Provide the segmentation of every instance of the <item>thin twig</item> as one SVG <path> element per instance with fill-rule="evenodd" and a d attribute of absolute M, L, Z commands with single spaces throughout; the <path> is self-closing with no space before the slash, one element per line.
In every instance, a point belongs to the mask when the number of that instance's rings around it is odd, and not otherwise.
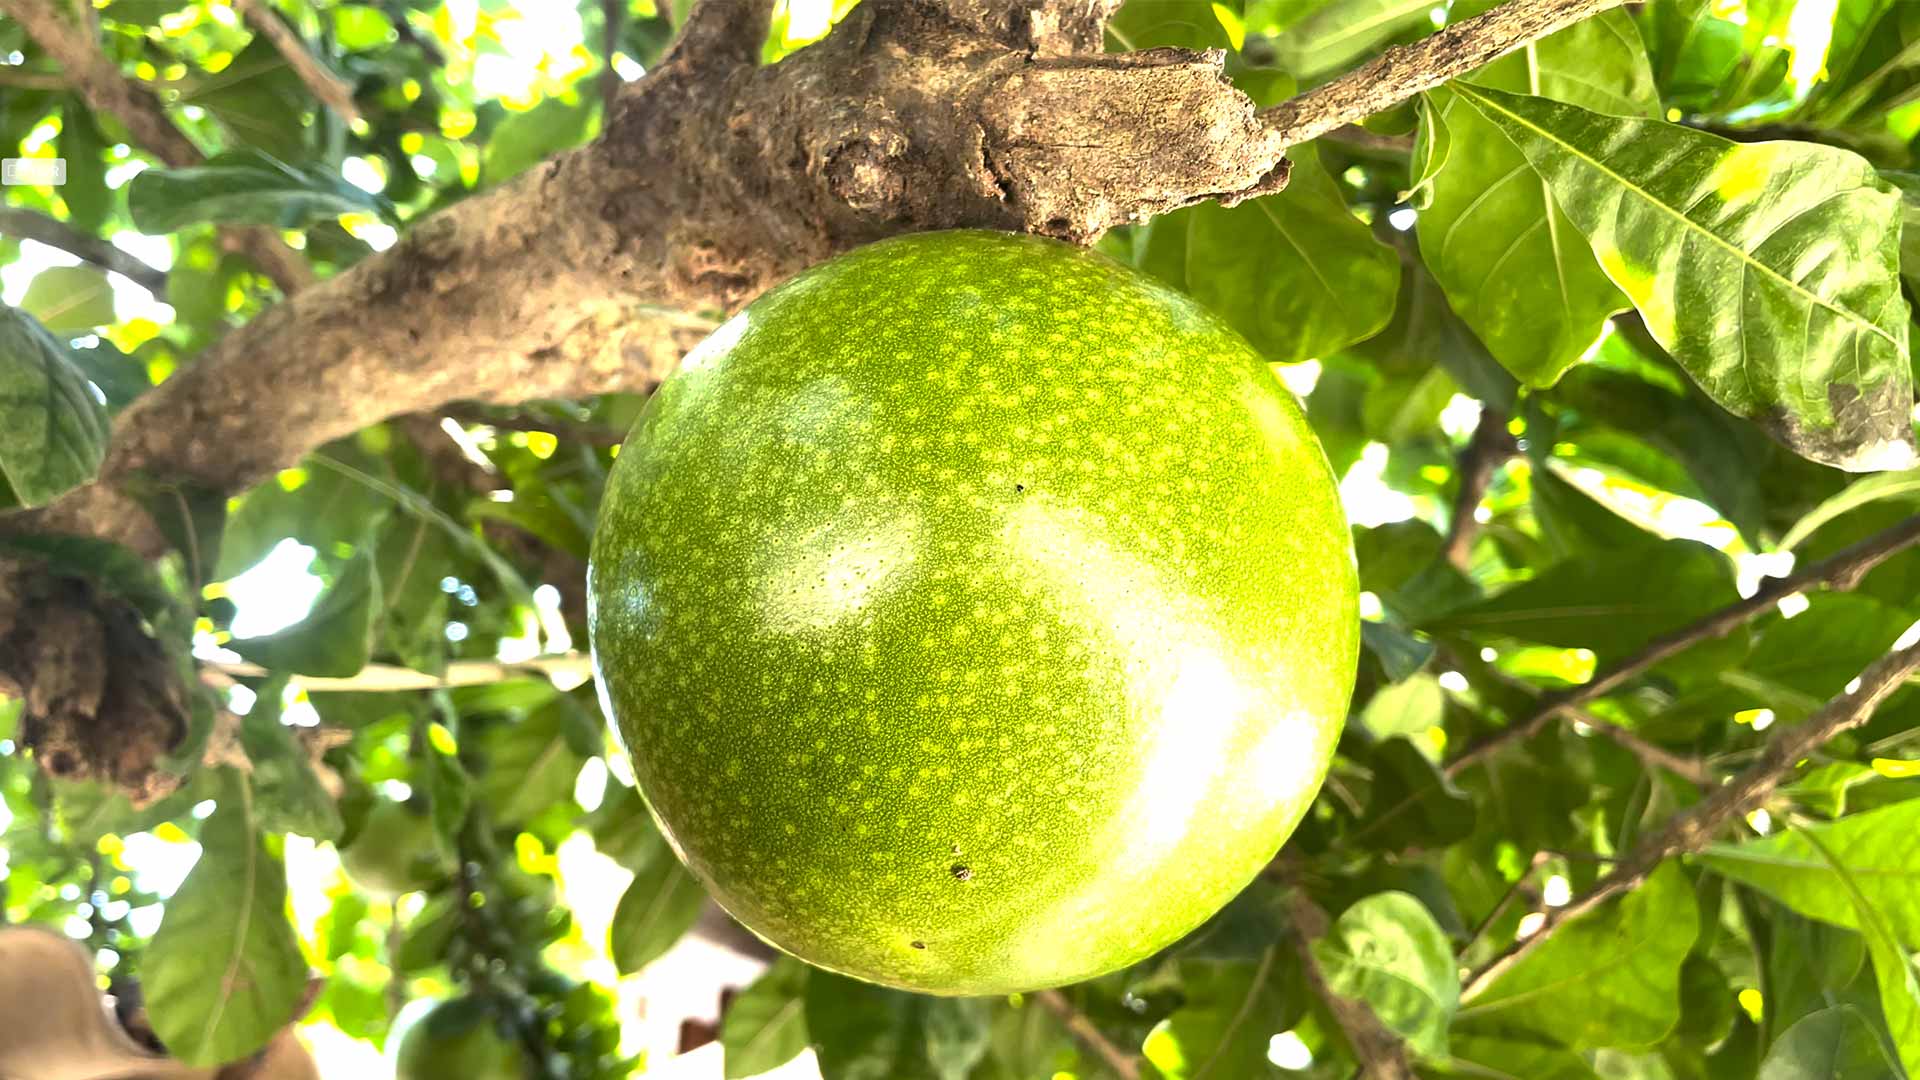
<path fill-rule="evenodd" d="M 1412 136 L 1380 134 L 1357 124 L 1348 123 L 1323 135 L 1323 140 L 1363 153 L 1386 158 L 1405 158 L 1411 153 L 1413 142 Z"/>
<path fill-rule="evenodd" d="M 1920 642 L 1879 657 L 1840 693 L 1804 722 L 1781 731 L 1766 747 L 1757 762 L 1695 805 L 1672 818 L 1658 834 L 1644 842 L 1585 893 L 1547 914 L 1538 932 L 1518 942 L 1472 974 L 1463 985 L 1463 1002 L 1482 992 L 1558 928 L 1639 885 L 1667 857 L 1702 850 L 1724 826 L 1760 806 L 1802 759 L 1840 734 L 1868 721 L 1881 701 L 1906 682 L 1920 666 Z"/>
<path fill-rule="evenodd" d="M 1072 1036 L 1104 1063 L 1123 1080 L 1138 1080 L 1140 1074 L 1138 1065 L 1134 1059 L 1110 1040 L 1058 990 L 1047 989 L 1032 995 L 1036 1001 L 1056 1017 Z"/>
<path fill-rule="evenodd" d="M 1920 542 L 1920 515 L 1916 515 L 1787 577 L 1766 579 L 1754 595 L 1712 613 L 1688 625 L 1656 639 L 1633 654 L 1605 668 L 1584 684 L 1546 697 L 1534 714 L 1470 746 L 1445 767 L 1450 778 L 1508 745 L 1530 739 L 1575 708 L 1609 694 L 1637 676 L 1698 643 L 1722 636 L 1774 607 L 1783 598 L 1820 584 L 1841 591 L 1853 589 L 1866 574 L 1892 556 Z"/>
<path fill-rule="evenodd" d="M 1328 925 L 1327 915 L 1297 888 L 1290 893 L 1289 912 L 1294 932 L 1289 935 L 1309 989 L 1323 1005 L 1353 1051 L 1360 1066 L 1360 1075 L 1368 1080 L 1413 1080 L 1415 1075 L 1408 1059 L 1404 1039 L 1383 1024 L 1366 1001 L 1342 996 L 1331 988 L 1312 951 L 1312 942 L 1326 934 Z"/>
<path fill-rule="evenodd" d="M 1527 868 L 1509 887 L 1469 934 L 1464 944 L 1456 950 L 1456 955 L 1463 956 L 1484 936 L 1506 911 L 1513 901 L 1524 893 L 1536 872 L 1547 863 L 1552 854 L 1538 850 Z"/>
<path fill-rule="evenodd" d="M 438 676 L 395 665 L 368 664 L 356 675 L 340 678 L 296 677 L 295 682 L 309 692 L 386 692 L 484 685 L 525 677 L 544 677 L 566 689 L 582 684 L 593 675 L 591 658 L 581 653 L 565 653 L 513 663 L 479 660 L 449 662 L 444 672 Z M 238 677 L 256 678 L 268 676 L 269 670 L 253 663 L 202 663 L 202 670 Z"/>
<path fill-rule="evenodd" d="M 22 209 L 0 208 L 0 235 L 33 240 L 69 253 L 87 262 L 125 277 L 146 289 L 158 299 L 166 299 L 167 273 L 97 237 L 79 231 L 66 223 L 42 214 Z"/>
<path fill-rule="evenodd" d="M 295 31 L 274 12 L 264 0 L 234 0 L 234 4 L 253 28 L 268 39 L 300 80 L 318 100 L 349 124 L 360 121 L 361 115 L 353 99 L 353 90 L 344 80 L 320 63 Z"/>
<path fill-rule="evenodd" d="M 1509 430 L 1507 414 L 1495 409 L 1483 408 L 1477 425 L 1468 443 L 1458 455 L 1456 470 L 1458 486 L 1443 554 L 1447 561 L 1463 571 L 1468 569 L 1473 542 L 1479 531 L 1478 510 L 1497 472 L 1517 450 L 1516 440 Z"/>
<path fill-rule="evenodd" d="M 1697 787 L 1705 789 L 1714 786 L 1713 774 L 1704 761 L 1675 753 L 1646 740 L 1631 730 L 1597 716 L 1583 709 L 1574 708 L 1570 710 L 1576 720 L 1632 753 L 1650 768 L 1662 768 L 1674 773 Z"/>
<path fill-rule="evenodd" d="M 1496 8 L 1445 28 L 1413 44 L 1391 48 L 1366 65 L 1264 111 L 1261 117 L 1295 146 L 1379 112 L 1488 63 L 1521 46 L 1619 5 L 1624 0 L 1512 0 Z"/>

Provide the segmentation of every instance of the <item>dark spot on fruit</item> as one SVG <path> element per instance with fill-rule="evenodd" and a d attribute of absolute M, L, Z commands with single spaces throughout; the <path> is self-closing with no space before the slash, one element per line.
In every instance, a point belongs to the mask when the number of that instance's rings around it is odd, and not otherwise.
<path fill-rule="evenodd" d="M 1014 485 L 1016 493 L 1023 493 L 1026 489 L 1024 484 L 1020 483 Z"/>
<path fill-rule="evenodd" d="M 963 882 L 968 881 L 972 878 L 973 874 L 970 868 L 962 864 L 955 864 L 949 869 L 955 879 Z"/>
<path fill-rule="evenodd" d="M 911 947 L 918 950 L 923 950 L 927 947 L 925 942 L 919 940 L 915 940 L 910 942 Z"/>

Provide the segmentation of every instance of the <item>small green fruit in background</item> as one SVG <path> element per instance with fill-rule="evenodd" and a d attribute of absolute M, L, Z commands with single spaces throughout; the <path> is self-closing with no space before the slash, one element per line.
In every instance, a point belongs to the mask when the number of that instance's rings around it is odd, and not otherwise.
<path fill-rule="evenodd" d="M 441 1002 L 398 1034 L 399 1040 L 395 1063 L 395 1080 L 524 1080 L 531 1075 L 524 1047 L 504 1029 L 499 1016 L 504 1010 L 483 998 L 462 998 Z"/>
<path fill-rule="evenodd" d="M 1357 572 L 1333 477 L 1299 407 L 1245 340 L 1185 296 L 1099 254 L 1044 239 L 964 230 L 877 242 L 805 272 L 759 299 L 696 348 L 646 406 L 613 468 L 591 554 L 592 641 L 602 696 L 627 745 L 641 789 L 677 852 L 729 913 L 775 944 L 821 967 L 896 987 L 942 994 L 999 994 L 1079 981 L 1139 961 L 1196 927 L 1249 882 L 1294 829 L 1319 787 L 1349 703 L 1358 651 Z"/>
<path fill-rule="evenodd" d="M 343 869 L 357 885 L 368 892 L 391 896 L 429 888 L 450 873 L 451 862 L 439 846 L 432 819 L 425 808 L 381 798 L 368 809 L 363 825 L 341 855 Z"/>

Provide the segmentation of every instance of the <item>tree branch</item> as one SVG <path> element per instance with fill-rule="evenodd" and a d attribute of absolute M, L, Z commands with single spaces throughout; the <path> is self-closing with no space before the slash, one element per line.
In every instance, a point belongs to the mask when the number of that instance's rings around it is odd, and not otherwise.
<path fill-rule="evenodd" d="M 1569 711 L 1575 719 L 1632 753 L 1648 768 L 1661 768 L 1674 773 L 1699 788 L 1710 788 L 1714 782 L 1712 772 L 1701 759 L 1676 754 L 1644 739 L 1633 731 L 1581 709 L 1575 708 Z"/>
<path fill-rule="evenodd" d="M 1379 112 L 1488 63 L 1509 52 L 1617 5 L 1624 0 L 1511 0 L 1497 8 L 1445 28 L 1413 44 L 1390 48 L 1370 63 L 1262 112 L 1262 118 L 1284 135 L 1288 146 L 1302 143 Z"/>
<path fill-rule="evenodd" d="M 1323 1005 L 1353 1051 L 1361 1069 L 1360 1075 L 1368 1080 L 1414 1080 L 1415 1074 L 1408 1059 L 1404 1040 L 1382 1023 L 1367 1001 L 1341 996 L 1328 984 L 1311 947 L 1313 941 L 1326 935 L 1328 928 L 1327 914 L 1295 887 L 1290 893 L 1289 912 L 1294 932 L 1289 935 L 1308 988 Z"/>
<path fill-rule="evenodd" d="M 478 660 L 450 662 L 442 674 L 435 675 L 395 665 L 367 664 L 358 674 L 343 678 L 297 677 L 298 684 L 309 692 L 386 692 L 486 685 L 523 677 L 543 677 L 568 690 L 592 678 L 591 658 L 581 653 L 564 653 L 512 663 Z M 235 677 L 258 678 L 272 674 L 267 669 L 251 663 L 212 662 L 203 664 L 201 669 Z"/>
<path fill-rule="evenodd" d="M 1135 1059 L 1110 1040 L 1058 990 L 1048 989 L 1033 994 L 1035 1001 L 1055 1016 L 1072 1036 L 1099 1059 L 1122 1080 L 1137 1080 L 1141 1073 Z"/>
<path fill-rule="evenodd" d="M 0 234 L 32 240 L 62 250 L 98 267 L 121 275 L 141 286 L 158 298 L 165 300 L 168 273 L 150 265 L 100 238 L 80 232 L 66 223 L 45 215 L 22 209 L 0 208 Z"/>
<path fill-rule="evenodd" d="M 1483 408 L 1477 425 L 1469 442 L 1458 455 L 1456 471 L 1458 486 L 1443 554 L 1447 561 L 1464 572 L 1469 567 L 1471 547 L 1479 529 L 1477 512 L 1498 470 L 1517 450 L 1516 440 L 1508 429 L 1508 416 L 1499 410 Z"/>
<path fill-rule="evenodd" d="M 1895 554 L 1920 543 L 1920 515 L 1916 515 L 1787 577 L 1766 579 L 1755 594 L 1652 641 L 1633 654 L 1596 673 L 1588 682 L 1544 698 L 1540 707 L 1528 717 L 1468 747 L 1444 768 L 1450 778 L 1508 745 L 1530 739 L 1575 708 L 1612 693 L 1633 678 L 1702 641 L 1720 637 L 1774 607 L 1781 599 L 1818 585 L 1843 591 L 1853 589 L 1867 573 Z"/>
<path fill-rule="evenodd" d="M 361 115 L 354 101 L 352 88 L 313 55 L 297 33 L 271 9 L 266 0 L 232 0 L 245 19 L 259 33 L 265 36 L 287 62 L 289 67 L 316 98 L 349 125 L 361 120 Z"/>
<path fill-rule="evenodd" d="M 57 0 L 0 0 L 0 12 L 14 18 L 46 53 L 62 65 L 67 83 L 96 112 L 116 116 L 138 144 L 170 167 L 181 168 L 201 163 L 206 155 L 168 118 L 160 103 L 135 82 L 124 76 L 85 29 L 71 22 Z M 272 231 L 262 228 L 225 230 L 236 239 L 236 247 L 257 265 L 288 296 L 311 282 L 314 278 L 304 259 L 287 247 Z"/>
<path fill-rule="evenodd" d="M 1672 818 L 1661 832 L 1644 842 L 1585 893 L 1547 914 L 1545 922 L 1535 934 L 1514 944 L 1468 978 L 1463 986 L 1463 1001 L 1478 995 L 1561 926 L 1640 884 L 1666 857 L 1702 851 L 1721 828 L 1760 806 L 1801 760 L 1840 734 L 1869 720 L 1880 703 L 1920 668 L 1920 642 L 1876 659 L 1841 693 L 1802 723 L 1785 729 L 1772 739 L 1754 764 L 1694 806 Z"/>

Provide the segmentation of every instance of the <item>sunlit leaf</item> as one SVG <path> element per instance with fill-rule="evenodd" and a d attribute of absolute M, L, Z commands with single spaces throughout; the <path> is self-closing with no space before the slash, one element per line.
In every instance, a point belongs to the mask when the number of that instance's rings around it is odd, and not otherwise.
<path fill-rule="evenodd" d="M 1450 943 L 1423 904 L 1404 892 L 1387 892 L 1365 898 L 1342 913 L 1326 936 L 1314 942 L 1313 951 L 1333 992 L 1367 1002 L 1381 1022 L 1423 1056 L 1444 1057 L 1448 1051 L 1447 1029 L 1459 1004 L 1459 969 Z"/>
<path fill-rule="evenodd" d="M 798 1056 L 807 1046 L 809 1039 L 805 1021 L 805 989 L 811 968 L 790 957 L 783 957 L 729 1004 L 719 1035 L 725 1056 L 725 1074 L 728 1080 L 754 1076 L 771 1071 Z"/>
<path fill-rule="evenodd" d="M 164 234 L 202 223 L 266 225 L 281 229 L 296 229 L 351 213 L 391 216 L 394 210 L 386 200 L 349 183 L 338 174 L 317 165 L 292 166 L 253 149 L 223 154 L 195 167 L 144 169 L 129 182 L 126 202 L 136 227 L 145 233 Z"/>
<path fill-rule="evenodd" d="M 1720 405 L 1761 424 L 1790 448 L 1814 460 L 1860 471 L 1908 467 L 1916 460 L 1911 417 L 1913 394 L 1907 311 L 1898 284 L 1899 199 L 1862 158 L 1830 147 L 1788 142 L 1738 144 L 1670 124 L 1605 116 L 1564 104 L 1456 82 L 1453 90 L 1516 143 L 1549 183 L 1567 217 L 1585 233 L 1606 272 L 1634 303 L 1651 333 Z"/>

